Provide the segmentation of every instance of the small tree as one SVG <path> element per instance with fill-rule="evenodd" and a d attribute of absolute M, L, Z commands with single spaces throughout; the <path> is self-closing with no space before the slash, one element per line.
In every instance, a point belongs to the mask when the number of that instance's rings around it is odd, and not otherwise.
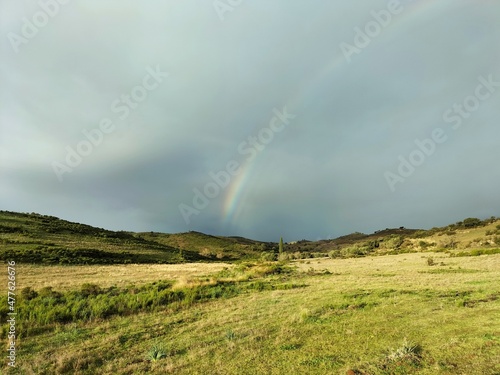
<path fill-rule="evenodd" d="M 468 228 L 481 226 L 482 223 L 480 219 L 476 218 L 468 218 L 463 221 L 463 226 Z"/>
<path fill-rule="evenodd" d="M 283 252 L 283 237 L 280 237 L 279 248 L 279 254 L 282 254 Z"/>

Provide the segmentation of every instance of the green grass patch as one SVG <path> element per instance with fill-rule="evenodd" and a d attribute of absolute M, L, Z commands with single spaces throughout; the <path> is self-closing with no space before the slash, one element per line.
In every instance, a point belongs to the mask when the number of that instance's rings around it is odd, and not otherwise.
<path fill-rule="evenodd" d="M 500 249 L 496 248 L 494 249 L 476 249 L 469 251 L 464 251 L 453 253 L 450 254 L 450 257 L 470 257 L 474 256 L 487 255 L 500 254 Z"/>
<path fill-rule="evenodd" d="M 460 273 L 464 274 L 477 273 L 483 273 L 488 271 L 482 270 L 473 269 L 453 268 L 441 268 L 439 269 L 434 269 L 423 271 L 418 271 L 418 273 L 429 274 L 455 274 Z"/>

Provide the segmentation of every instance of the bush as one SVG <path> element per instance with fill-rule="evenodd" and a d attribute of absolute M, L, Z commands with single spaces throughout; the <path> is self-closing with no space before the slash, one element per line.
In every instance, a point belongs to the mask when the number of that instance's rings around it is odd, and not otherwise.
<path fill-rule="evenodd" d="M 419 246 L 423 249 L 425 249 L 431 245 L 428 242 L 424 241 L 419 241 Z"/>
<path fill-rule="evenodd" d="M 429 236 L 430 235 L 426 232 L 428 231 L 423 230 L 420 230 L 416 231 L 413 235 L 414 238 L 421 238 Z"/>
<path fill-rule="evenodd" d="M 60 299 L 62 296 L 62 294 L 58 292 L 53 290 L 53 288 L 49 286 L 50 287 L 45 287 L 41 289 L 40 290 L 38 293 L 39 297 L 44 298 L 49 298 Z"/>
<path fill-rule="evenodd" d="M 273 252 L 262 252 L 261 255 L 261 260 L 266 261 L 276 261 L 277 259 L 277 254 L 276 254 Z"/>
<path fill-rule="evenodd" d="M 398 235 L 391 235 L 385 242 L 386 247 L 392 249 L 396 249 L 400 248 L 404 241 L 403 237 Z"/>
<path fill-rule="evenodd" d="M 342 255 L 340 251 L 336 250 L 333 250 L 328 253 L 328 256 L 333 259 L 338 258 L 342 258 Z"/>
<path fill-rule="evenodd" d="M 278 256 L 278 261 L 286 261 L 290 259 L 292 258 L 288 255 L 290 254 L 284 253 L 279 253 Z"/>
<path fill-rule="evenodd" d="M 102 293 L 101 287 L 95 284 L 88 283 L 84 283 L 81 287 L 80 293 L 85 297 L 94 296 L 96 296 Z"/>
<path fill-rule="evenodd" d="M 464 220 L 462 225 L 466 228 L 472 228 L 481 226 L 483 223 L 480 219 L 476 218 L 468 218 Z"/>
<path fill-rule="evenodd" d="M 26 287 L 21 290 L 21 298 L 22 298 L 28 301 L 38 297 L 38 293 L 30 287 Z"/>
<path fill-rule="evenodd" d="M 441 246 L 447 249 L 455 249 L 458 244 L 456 238 L 452 237 L 445 240 L 441 241 Z"/>

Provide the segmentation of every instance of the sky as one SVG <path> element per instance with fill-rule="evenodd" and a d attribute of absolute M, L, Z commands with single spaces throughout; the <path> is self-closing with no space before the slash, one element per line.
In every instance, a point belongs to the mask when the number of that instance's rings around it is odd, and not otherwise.
<path fill-rule="evenodd" d="M 174 232 L 199 231 L 214 235 L 234 235 L 267 241 L 333 238 L 357 231 L 367 233 L 390 227 L 427 228 L 446 225 L 471 217 L 500 216 L 500 128 L 500 2 L 493 0 L 422 0 L 404 1 L 242 0 L 190 1 L 156 0 L 44 0 L 28 2 L 0 0 L 0 209 L 19 212 L 35 212 L 113 230 Z"/>

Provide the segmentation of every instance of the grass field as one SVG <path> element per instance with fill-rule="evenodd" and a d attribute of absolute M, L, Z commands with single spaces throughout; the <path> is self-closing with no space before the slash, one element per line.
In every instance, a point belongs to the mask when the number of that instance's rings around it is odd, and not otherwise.
<path fill-rule="evenodd" d="M 140 286 L 145 284 L 145 293 L 172 293 L 182 291 L 182 300 L 149 308 L 139 304 L 136 312 L 122 316 L 116 315 L 65 323 L 18 322 L 19 328 L 17 367 L 14 371 L 2 363 L 2 372 L 8 374 L 332 374 L 435 374 L 499 375 L 500 369 L 500 254 L 453 257 L 445 253 L 426 252 L 344 259 L 314 259 L 294 261 L 282 266 L 275 263 L 233 264 L 73 266 L 17 266 L 19 288 L 30 286 L 36 291 L 51 286 L 65 296 L 75 296 L 77 290 L 90 282 L 105 288 L 135 283 L 136 289 L 129 299 L 142 298 Z M 162 292 L 147 283 L 160 279 L 172 281 L 173 286 L 165 284 Z M 38 296 L 32 303 L 54 304 L 55 298 Z M 194 288 L 200 293 L 188 300 L 189 288 Z M 2 340 L 6 340 L 6 329 L 2 326 Z M 100 295 L 92 296 L 98 302 Z M 26 320 L 32 319 L 27 311 Z"/>
<path fill-rule="evenodd" d="M 18 277 L 18 281 L 20 285 L 29 286 L 36 286 L 37 289 L 45 287 L 52 287 L 56 290 L 64 291 L 77 288 L 86 283 L 95 283 L 102 287 L 119 286 L 124 286 L 129 284 L 153 282 L 159 280 L 182 280 L 217 272 L 230 265 L 223 263 L 185 263 L 183 264 L 171 264 L 167 265 L 147 264 L 116 265 L 110 266 L 105 265 L 85 266 L 39 266 L 28 264 L 20 266 L 21 271 Z"/>

